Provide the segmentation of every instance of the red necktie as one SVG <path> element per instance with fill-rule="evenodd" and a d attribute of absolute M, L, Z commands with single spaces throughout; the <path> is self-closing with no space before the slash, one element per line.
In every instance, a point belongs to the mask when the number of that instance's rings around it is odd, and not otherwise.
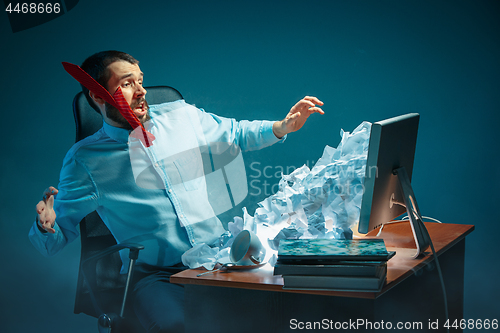
<path fill-rule="evenodd" d="M 133 136 L 139 139 L 146 147 L 150 147 L 155 138 L 154 135 L 146 131 L 142 124 L 132 110 L 124 97 L 120 87 L 116 91 L 113 96 L 101 85 L 82 69 L 78 66 L 67 62 L 62 62 L 64 68 L 71 76 L 97 96 L 103 99 L 114 107 L 119 110 L 122 115 L 134 130 L 135 129 L 140 126 L 142 131 L 142 135 L 135 136 L 139 132 L 135 130 Z"/>

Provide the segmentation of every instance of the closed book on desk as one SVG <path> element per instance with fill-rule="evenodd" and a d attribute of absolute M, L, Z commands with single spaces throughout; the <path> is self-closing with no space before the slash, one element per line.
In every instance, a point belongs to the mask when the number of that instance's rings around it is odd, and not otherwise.
<path fill-rule="evenodd" d="M 326 239 L 284 239 L 279 242 L 278 257 L 278 261 L 282 264 L 335 264 L 336 262 L 353 261 L 387 261 L 391 255 L 386 249 L 384 241 L 380 239 L 344 240 Z"/>
<path fill-rule="evenodd" d="M 279 262 L 274 265 L 274 275 L 302 275 L 306 276 L 315 275 L 330 275 L 343 276 L 377 276 L 377 272 L 379 271 L 381 266 L 385 266 L 387 262 L 378 262 L 374 265 L 368 264 L 365 265 L 348 262 L 340 264 L 330 264 L 332 265 L 325 264 L 321 265 L 307 264 L 283 264 Z"/>
<path fill-rule="evenodd" d="M 377 292 L 381 290 L 386 279 L 387 271 L 387 266 L 380 266 L 376 276 L 330 276 L 318 275 L 314 276 L 308 275 L 284 275 L 283 278 L 284 284 L 283 289 L 306 290 L 326 290 L 370 292 Z"/>

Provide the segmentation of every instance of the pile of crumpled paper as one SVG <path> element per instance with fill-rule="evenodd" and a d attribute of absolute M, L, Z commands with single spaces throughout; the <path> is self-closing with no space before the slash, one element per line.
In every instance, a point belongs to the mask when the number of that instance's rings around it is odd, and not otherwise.
<path fill-rule="evenodd" d="M 322 156 L 311 170 L 305 165 L 288 175 L 282 175 L 277 192 L 259 203 L 253 217 L 248 214 L 247 210 L 243 208 L 243 218 L 235 217 L 228 225 L 228 232 L 220 237 L 218 247 L 211 247 L 205 244 L 200 244 L 187 251 L 182 257 L 183 263 L 192 268 L 203 266 L 207 269 L 213 269 L 216 263 L 230 263 L 229 256 L 230 247 L 234 238 L 241 230 L 246 229 L 256 233 L 266 249 L 266 261 L 272 265 L 275 263 L 279 240 L 283 239 L 328 238 L 343 239 L 352 237 L 351 228 L 358 222 L 360 210 L 371 125 L 369 122 L 363 122 L 351 133 L 340 130 L 342 139 L 337 148 L 326 146 Z"/>

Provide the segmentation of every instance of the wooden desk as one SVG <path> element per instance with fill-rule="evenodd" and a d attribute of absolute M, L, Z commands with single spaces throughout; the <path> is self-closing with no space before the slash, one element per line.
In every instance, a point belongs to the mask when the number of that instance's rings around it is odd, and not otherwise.
<path fill-rule="evenodd" d="M 203 269 L 186 270 L 171 277 L 171 283 L 185 284 L 186 298 L 186 332 L 293 332 L 299 330 L 299 325 L 317 325 L 323 329 L 354 322 L 362 324 L 363 320 L 366 326 L 357 326 L 358 331 L 370 331 L 370 326 L 375 331 L 378 325 L 391 325 L 394 330 L 399 322 L 414 327 L 406 331 L 422 332 L 445 332 L 442 326 L 445 320 L 443 299 L 438 274 L 431 254 L 418 259 L 411 259 L 416 250 L 409 223 L 387 224 L 379 237 L 384 239 L 388 250 L 396 251 L 396 255 L 388 262 L 388 271 L 386 283 L 381 292 L 294 291 L 282 289 L 283 281 L 282 276 L 274 276 L 272 267 L 267 265 L 259 269 L 247 271 L 218 272 L 200 277 L 196 277 Z M 464 268 L 465 236 L 474 230 L 474 226 L 470 225 L 425 223 L 440 260 L 446 287 L 450 319 L 463 319 Z M 439 321 L 440 330 L 429 329 L 429 322 Z M 374 238 L 376 231 L 366 236 Z"/>

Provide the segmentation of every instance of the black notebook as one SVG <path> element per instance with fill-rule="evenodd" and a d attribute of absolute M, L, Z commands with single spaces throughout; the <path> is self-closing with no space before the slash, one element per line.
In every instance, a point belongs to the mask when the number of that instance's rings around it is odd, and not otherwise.
<path fill-rule="evenodd" d="M 374 276 L 322 276 L 283 275 L 284 284 L 283 289 L 316 290 L 350 291 L 363 292 L 380 292 L 386 279 L 387 271 L 387 266 L 379 266 L 378 273 Z"/>

